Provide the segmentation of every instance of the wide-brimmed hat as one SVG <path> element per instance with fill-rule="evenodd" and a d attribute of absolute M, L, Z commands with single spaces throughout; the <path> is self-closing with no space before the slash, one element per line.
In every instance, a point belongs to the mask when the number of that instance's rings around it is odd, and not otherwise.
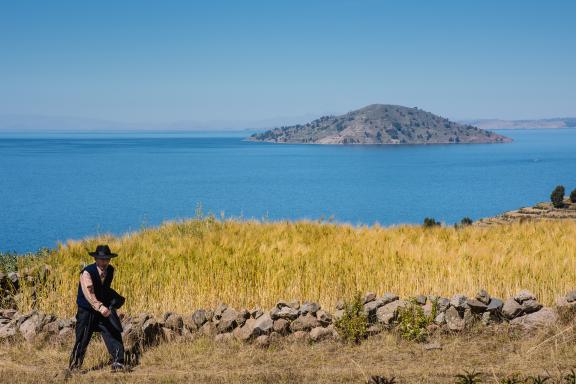
<path fill-rule="evenodd" d="M 111 252 L 111 251 L 108 245 L 98 245 L 95 251 L 93 252 L 89 252 L 89 254 L 95 258 L 104 259 L 109 259 L 118 256 L 117 254 Z"/>

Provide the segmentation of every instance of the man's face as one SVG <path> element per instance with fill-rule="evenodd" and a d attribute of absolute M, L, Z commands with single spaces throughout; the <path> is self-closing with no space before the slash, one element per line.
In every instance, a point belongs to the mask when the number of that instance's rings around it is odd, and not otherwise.
<path fill-rule="evenodd" d="M 102 269 L 105 269 L 110 263 L 110 259 L 104 259 L 96 258 L 95 261 L 98 267 Z"/>

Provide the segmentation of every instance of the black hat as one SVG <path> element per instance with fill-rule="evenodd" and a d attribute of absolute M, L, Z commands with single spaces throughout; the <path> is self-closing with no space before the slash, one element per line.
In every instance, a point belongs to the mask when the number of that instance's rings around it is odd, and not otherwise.
<path fill-rule="evenodd" d="M 108 245 L 98 245 L 95 252 L 89 252 L 89 254 L 95 258 L 100 259 L 109 259 L 118 256 L 117 254 L 111 253 L 111 251 Z"/>

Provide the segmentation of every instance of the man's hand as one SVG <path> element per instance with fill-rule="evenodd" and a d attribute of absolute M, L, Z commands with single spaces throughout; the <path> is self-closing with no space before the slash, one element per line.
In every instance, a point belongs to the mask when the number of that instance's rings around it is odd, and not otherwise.
<path fill-rule="evenodd" d="M 99 312 L 105 317 L 109 317 L 111 312 L 110 311 L 108 308 L 103 305 L 99 308 Z"/>

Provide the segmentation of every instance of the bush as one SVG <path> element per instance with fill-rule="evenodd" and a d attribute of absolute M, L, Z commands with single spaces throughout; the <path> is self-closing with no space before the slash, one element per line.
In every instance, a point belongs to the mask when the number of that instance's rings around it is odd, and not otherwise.
<path fill-rule="evenodd" d="M 438 226 L 442 225 L 440 224 L 442 223 L 438 222 L 433 218 L 426 217 L 424 220 L 423 225 L 423 227 L 428 228 Z"/>
<path fill-rule="evenodd" d="M 407 306 L 399 309 L 399 316 L 400 320 L 399 327 L 401 337 L 407 340 L 421 342 L 425 341 L 428 335 L 427 326 L 432 323 L 437 314 L 437 301 L 432 302 L 432 312 L 429 317 L 425 315 L 422 306 L 418 304 L 414 298 L 410 298 Z"/>
<path fill-rule="evenodd" d="M 571 191 L 570 196 L 570 200 L 572 203 L 576 203 L 576 187 L 575 189 Z"/>
<path fill-rule="evenodd" d="M 565 190 L 564 186 L 560 185 L 558 185 L 551 194 L 550 198 L 552 203 L 555 208 L 559 208 L 563 207 L 563 202 Z"/>
<path fill-rule="evenodd" d="M 468 217 L 465 217 L 461 219 L 460 224 L 462 226 L 468 226 L 472 224 L 473 222 L 473 220 L 472 219 Z"/>
<path fill-rule="evenodd" d="M 18 257 L 16 253 L 10 252 L 0 252 L 0 272 L 8 273 L 17 271 L 17 259 Z"/>
<path fill-rule="evenodd" d="M 367 316 L 364 312 L 364 301 L 360 293 L 358 293 L 351 302 L 345 303 L 344 312 L 343 316 L 335 322 L 335 327 L 339 334 L 345 341 L 349 342 L 351 341 L 358 344 L 368 336 L 368 320 Z"/>

